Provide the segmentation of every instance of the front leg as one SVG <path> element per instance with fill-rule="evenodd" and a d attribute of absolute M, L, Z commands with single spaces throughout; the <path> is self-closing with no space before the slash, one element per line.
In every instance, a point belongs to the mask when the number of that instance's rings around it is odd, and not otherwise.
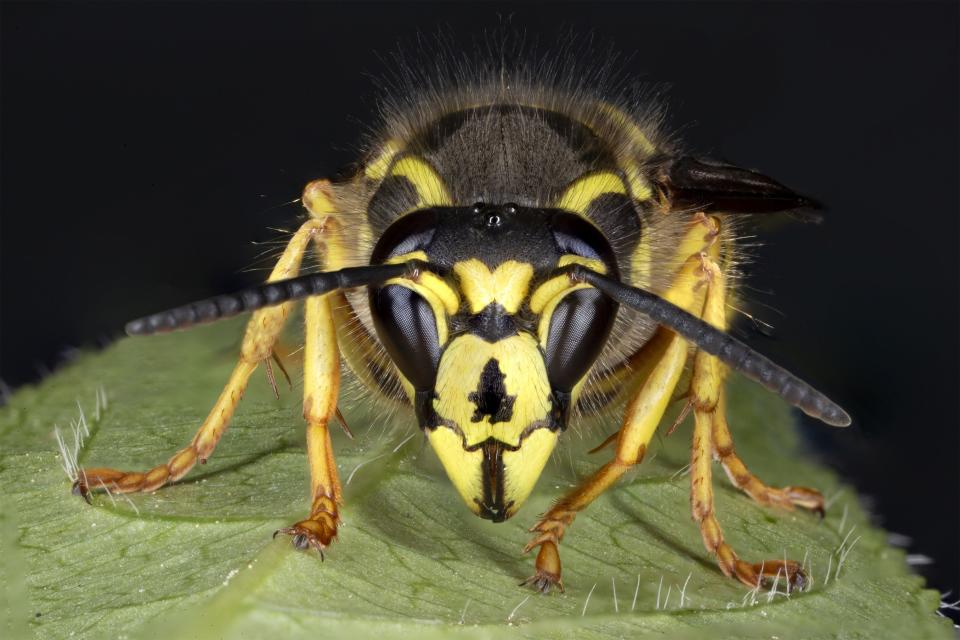
<path fill-rule="evenodd" d="M 340 382 L 340 365 L 335 329 L 329 295 L 307 299 L 305 313 L 306 335 L 304 362 L 304 417 L 307 422 L 307 450 L 311 480 L 311 509 L 307 518 L 277 532 L 293 536 L 293 545 L 300 549 L 316 548 L 323 558 L 323 550 L 328 547 L 336 536 L 339 522 L 339 506 L 343 501 L 328 425 L 335 414 Z"/>
<path fill-rule="evenodd" d="M 80 469 L 72 490 L 89 501 L 88 492 L 100 490 L 123 493 L 155 490 L 184 476 L 199 462 L 203 464 L 212 454 L 243 395 L 251 375 L 260 363 L 272 357 L 274 346 L 293 306 L 293 301 L 256 311 L 248 322 L 239 360 L 227 384 L 190 444 L 173 455 L 168 461 L 144 472 L 120 470 L 104 467 Z M 312 238 L 323 234 L 324 229 L 321 221 L 309 220 L 294 234 L 269 277 L 268 282 L 290 278 L 298 274 L 303 257 Z"/>
<path fill-rule="evenodd" d="M 540 545 L 536 563 L 536 574 L 523 583 L 546 594 L 554 585 L 563 590 L 558 545 L 566 529 L 574 520 L 578 512 L 585 508 L 612 485 L 631 467 L 641 461 L 666 408 L 670 402 L 685 365 L 688 347 L 684 341 L 671 331 L 660 329 L 645 347 L 647 357 L 653 364 L 653 369 L 628 406 L 623 425 L 619 433 L 614 458 L 556 503 L 530 530 L 536 535 L 524 548 L 525 553 Z"/>

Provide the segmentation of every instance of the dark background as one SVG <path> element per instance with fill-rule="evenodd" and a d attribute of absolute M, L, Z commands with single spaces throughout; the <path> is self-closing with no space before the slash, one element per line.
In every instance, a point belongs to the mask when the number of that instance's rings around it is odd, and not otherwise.
<path fill-rule="evenodd" d="M 263 265 L 252 242 L 279 238 L 269 227 L 293 227 L 302 185 L 350 163 L 359 134 L 375 109 L 372 76 L 383 75 L 398 41 L 434 35 L 442 25 L 466 46 L 483 30 L 507 23 L 548 44 L 562 39 L 563 27 L 593 33 L 597 41 L 633 56 L 622 67 L 632 77 L 672 83 L 670 121 L 692 148 L 758 168 L 829 205 L 824 225 L 768 225 L 746 293 L 753 310 L 777 327 L 772 339 L 740 327 L 754 345 L 811 380 L 849 410 L 856 424 L 844 431 L 804 422 L 809 441 L 845 478 L 859 487 L 886 528 L 911 537 L 910 552 L 933 557 L 934 564 L 918 568 L 942 591 L 960 587 L 958 513 L 958 331 L 958 13 L 957 4 L 648 4 L 525 6 L 483 5 L 120 4 L 2 4 L 2 213 L 0 375 L 10 388 L 36 381 L 63 361 L 65 348 L 109 342 L 132 317 L 240 286 L 264 276 L 243 268 Z"/>

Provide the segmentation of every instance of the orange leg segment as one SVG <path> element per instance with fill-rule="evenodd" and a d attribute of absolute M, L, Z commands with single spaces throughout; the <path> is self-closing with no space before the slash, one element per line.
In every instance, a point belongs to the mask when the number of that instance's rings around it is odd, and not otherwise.
<path fill-rule="evenodd" d="M 750 473 L 735 452 L 724 413 L 723 366 L 711 355 L 696 351 L 687 400 L 693 409 L 695 426 L 691 462 L 691 503 L 694 520 L 699 524 L 705 547 L 715 555 L 722 572 L 752 586 L 766 579 L 781 575 L 796 587 L 802 587 L 806 580 L 799 563 L 781 559 L 754 564 L 741 560 L 725 541 L 714 511 L 712 479 L 712 455 L 718 456 L 736 486 L 761 503 L 789 508 L 799 506 L 817 511 L 823 510 L 823 498 L 817 491 L 800 487 L 771 488 Z M 539 546 L 535 574 L 524 583 L 546 593 L 555 585 L 562 590 L 561 569 L 558 546 L 566 530 L 578 513 L 612 485 L 631 467 L 641 461 L 668 403 L 672 399 L 688 356 L 688 345 L 671 331 L 661 328 L 648 343 L 629 360 L 640 383 L 629 402 L 621 429 L 616 435 L 615 457 L 554 505 L 531 530 L 534 536 L 525 548 L 525 553 Z M 711 228 L 705 237 L 708 244 L 690 257 L 678 273 L 674 284 L 664 297 L 715 326 L 726 329 L 726 284 L 719 266 L 719 222 L 714 218 L 698 217 L 691 226 L 690 240 L 700 240 L 701 224 Z"/>
<path fill-rule="evenodd" d="M 102 490 L 124 493 L 155 490 L 186 475 L 198 461 L 203 463 L 209 458 L 228 425 L 243 395 L 251 375 L 260 363 L 272 357 L 274 346 L 285 323 L 294 303 L 285 304 L 256 311 L 248 323 L 241 349 L 240 359 L 221 395 L 187 447 L 180 450 L 167 461 L 145 472 L 124 471 L 102 467 L 81 469 L 73 487 L 74 492 L 89 500 L 88 492 Z M 296 276 L 311 238 L 322 231 L 322 222 L 311 220 L 302 225 L 289 242 L 268 280 L 279 280 Z"/>
<path fill-rule="evenodd" d="M 342 493 L 330 436 L 329 424 L 335 414 L 340 382 L 340 365 L 330 296 L 308 299 L 306 303 L 306 338 L 304 368 L 304 416 L 307 422 L 307 451 L 310 470 L 312 503 L 310 513 L 306 519 L 276 532 L 292 535 L 294 545 L 301 550 L 312 546 L 322 554 L 336 536 L 339 517 L 338 505 L 342 503 Z"/>
<path fill-rule="evenodd" d="M 753 564 L 743 561 L 725 541 L 714 511 L 712 479 L 712 456 L 715 451 L 727 468 L 735 472 L 734 483 L 760 502 L 792 508 L 793 504 L 823 506 L 819 493 L 809 489 L 772 489 L 750 474 L 734 452 L 732 439 L 724 416 L 725 402 L 723 386 L 723 367 L 716 358 L 699 350 L 695 356 L 690 391 L 695 421 L 691 459 L 691 507 L 693 517 L 700 527 L 705 547 L 717 558 L 718 565 L 724 574 L 736 578 L 748 586 L 755 586 L 768 579 L 781 576 L 796 588 L 803 588 L 806 578 L 799 563 L 781 558 Z M 703 315 L 704 321 L 725 329 L 725 284 L 722 272 L 711 259 L 703 257 L 703 267 L 708 283 Z"/>

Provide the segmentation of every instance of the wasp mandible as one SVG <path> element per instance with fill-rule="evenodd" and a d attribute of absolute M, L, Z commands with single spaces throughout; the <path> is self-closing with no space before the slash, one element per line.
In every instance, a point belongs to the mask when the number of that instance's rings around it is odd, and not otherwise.
<path fill-rule="evenodd" d="M 734 216 L 815 209 L 816 203 L 761 173 L 683 153 L 650 113 L 571 78 L 551 82 L 535 72 L 507 77 L 501 72 L 394 101 L 365 157 L 346 178 L 310 182 L 301 196 L 308 218 L 291 238 L 266 283 L 142 318 L 126 325 L 129 335 L 148 335 L 251 312 L 236 369 L 190 444 L 146 473 L 100 468 L 84 469 L 73 489 L 83 495 L 104 486 L 120 492 L 152 491 L 177 480 L 212 455 L 256 367 L 274 358 L 274 347 L 296 301 L 305 300 L 304 407 L 311 486 L 309 516 L 283 530 L 298 548 L 324 550 L 335 538 L 344 501 L 329 434 L 340 390 L 341 358 L 373 395 L 401 403 L 411 410 L 467 507 L 480 517 L 501 523 L 517 513 L 531 492 L 555 446 L 573 419 L 620 401 L 625 405 L 611 460 L 561 498 L 535 523 L 526 552 L 539 548 L 530 585 L 543 592 L 562 586 L 559 544 L 575 516 L 642 459 L 670 401 L 683 396 L 694 417 L 690 478 L 693 516 L 722 571 L 748 585 L 782 574 L 796 584 L 805 579 L 799 563 L 786 559 L 746 562 L 726 543 L 713 510 L 712 457 L 718 458 L 734 484 L 759 503 L 823 512 L 824 500 L 818 491 L 801 487 L 772 488 L 753 476 L 735 452 L 725 410 L 724 375 L 737 370 L 827 425 L 846 426 L 851 417 L 823 394 L 727 333 L 729 301 L 735 290 Z M 312 251 L 323 271 L 301 275 L 301 262 Z"/>

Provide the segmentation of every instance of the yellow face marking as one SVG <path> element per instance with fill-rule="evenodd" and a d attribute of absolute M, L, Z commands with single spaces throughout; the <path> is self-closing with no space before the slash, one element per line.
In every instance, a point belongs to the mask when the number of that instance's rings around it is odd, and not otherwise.
<path fill-rule="evenodd" d="M 458 311 L 461 302 L 457 293 L 443 278 L 432 272 L 427 271 L 420 274 L 418 283 L 433 293 L 442 305 L 447 314 L 452 315 Z M 426 252 L 419 250 L 390 258 L 386 260 L 387 264 L 403 263 L 411 260 L 430 261 Z"/>
<path fill-rule="evenodd" d="M 541 474 L 556 444 L 558 437 L 558 433 L 547 429 L 539 429 L 530 433 L 523 442 L 522 446 L 517 451 L 507 451 L 503 452 L 504 472 L 504 502 L 508 504 L 513 503 L 512 509 L 513 513 L 522 505 L 529 496 Z"/>
<path fill-rule="evenodd" d="M 386 175 L 392 161 L 395 156 L 401 149 L 401 145 L 396 141 L 390 139 L 382 148 L 371 160 L 365 167 L 364 172 L 367 177 L 374 180 L 382 180 Z"/>
<path fill-rule="evenodd" d="M 557 296 L 572 286 L 569 277 L 564 274 L 549 279 L 540 285 L 532 294 L 530 300 L 531 311 L 536 314 L 541 314 L 549 302 Z M 563 255 L 558 262 L 558 267 L 563 267 L 572 264 L 580 264 L 592 270 L 603 274 L 607 273 L 607 267 L 600 261 L 573 255 Z"/>
<path fill-rule="evenodd" d="M 577 213 L 586 217 L 591 203 L 600 196 L 608 193 L 621 194 L 627 195 L 626 186 L 620 176 L 608 171 L 586 174 L 577 179 L 567 187 L 556 203 L 556 207 Z"/>
<path fill-rule="evenodd" d="M 462 432 L 468 447 L 481 443 L 491 437 L 511 446 L 519 446 L 521 433 L 534 423 L 547 422 L 551 408 L 550 397 L 551 392 L 543 358 L 534 337 L 528 333 L 520 333 L 491 344 L 474 334 L 463 334 L 453 339 L 444 352 L 438 369 L 434 409 L 441 418 L 455 423 Z M 482 372 L 490 360 L 496 360 L 502 373 L 506 397 L 514 397 L 508 420 L 492 422 L 490 416 L 482 415 L 475 421 L 478 405 L 468 397 L 477 390 Z"/>
<path fill-rule="evenodd" d="M 533 335 L 521 333 L 491 344 L 472 334 L 457 335 L 448 345 L 441 358 L 435 389 L 434 409 L 443 424 L 426 432 L 448 475 L 469 508 L 480 515 L 484 498 L 484 443 L 492 439 L 502 444 L 502 507 L 506 510 L 503 518 L 512 515 L 529 495 L 556 443 L 558 433 L 550 430 L 551 392 L 542 354 Z M 479 415 L 480 399 L 477 395 L 485 368 L 490 367 L 491 360 L 497 361 L 494 366 L 502 375 L 503 401 L 508 404 L 507 410 L 498 410 L 496 419 L 486 413 Z"/>
<path fill-rule="evenodd" d="M 549 333 L 550 322 L 556 307 L 565 296 L 575 291 L 591 287 L 591 285 L 584 283 L 571 284 L 567 278 L 567 286 L 561 290 L 557 295 L 550 299 L 542 309 L 538 325 L 538 332 L 541 347 L 545 349 Z"/>
<path fill-rule="evenodd" d="M 561 268 L 573 264 L 583 265 L 593 271 L 603 274 L 607 274 L 607 267 L 602 261 L 571 254 L 567 254 L 560 257 L 558 261 L 558 267 Z"/>
<path fill-rule="evenodd" d="M 480 450 L 468 451 L 463 448 L 461 436 L 452 430 L 444 427 L 439 427 L 426 432 L 431 446 L 437 454 L 443 465 L 451 481 L 466 504 L 475 513 L 479 513 L 479 505 L 475 502 L 475 498 L 482 499 L 483 493 L 481 469 L 482 454 Z"/>
<path fill-rule="evenodd" d="M 476 314 L 492 303 L 499 303 L 510 314 L 515 314 L 526 296 L 533 274 L 533 268 L 530 264 L 509 260 L 501 264 L 492 272 L 484 263 L 476 258 L 454 264 L 453 270 L 459 281 L 461 290 L 468 303 L 471 313 Z"/>
<path fill-rule="evenodd" d="M 533 313 L 537 314 L 541 314 L 548 303 L 562 292 L 566 290 L 572 285 L 568 275 L 563 274 L 549 279 L 539 286 L 534 292 L 530 300 L 530 308 Z"/>
<path fill-rule="evenodd" d="M 386 282 L 385 285 L 397 285 L 405 287 L 414 291 L 420 295 L 429 303 L 434 314 L 437 327 L 439 343 L 441 346 L 447 343 L 448 335 L 447 316 L 444 304 L 438 295 L 431 289 L 420 282 L 413 281 L 405 278 L 394 278 Z"/>
<path fill-rule="evenodd" d="M 426 262 L 429 262 L 429 258 L 425 251 L 419 250 L 395 256 L 387 259 L 385 264 L 398 264 L 414 260 L 418 260 Z"/>
<path fill-rule="evenodd" d="M 405 177 L 414 187 L 419 197 L 417 208 L 423 208 L 433 206 L 448 206 L 452 204 L 452 200 L 443 181 L 431 165 L 423 158 L 416 156 L 407 156 L 398 160 L 390 170 L 390 175 Z"/>

